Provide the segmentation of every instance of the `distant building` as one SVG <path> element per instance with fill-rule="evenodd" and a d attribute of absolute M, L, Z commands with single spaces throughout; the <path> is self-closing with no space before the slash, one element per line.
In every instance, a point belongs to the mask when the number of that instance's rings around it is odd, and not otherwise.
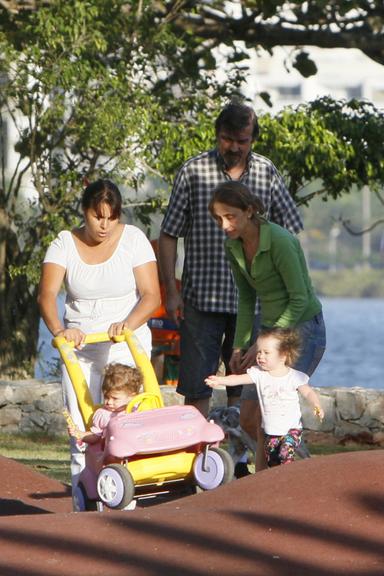
<path fill-rule="evenodd" d="M 251 72 L 243 87 L 244 94 L 253 101 L 254 108 L 258 111 L 276 112 L 287 106 L 296 106 L 323 96 L 330 96 L 335 99 L 349 100 L 355 98 L 370 101 L 379 109 L 384 109 L 384 67 L 370 59 L 357 49 L 322 49 L 314 47 L 308 48 L 308 52 L 315 62 L 318 70 L 316 75 L 305 78 L 289 64 L 291 49 L 286 47 L 275 49 L 272 56 L 268 54 L 253 56 L 251 62 Z M 372 255 L 376 255 L 374 261 L 379 265 L 377 256 L 383 253 L 384 235 L 379 228 L 373 233 L 367 233 L 358 239 L 353 237 L 343 229 L 335 227 L 335 221 L 340 215 L 340 202 L 330 201 L 327 205 L 316 203 L 316 213 L 324 212 L 333 206 L 333 212 L 329 213 L 327 236 L 328 240 L 328 251 L 324 241 L 313 239 L 318 236 L 319 230 L 312 228 L 307 220 L 314 204 L 302 210 L 307 233 L 302 233 L 302 239 L 309 261 L 316 245 L 321 247 L 325 262 L 332 267 L 337 267 L 341 252 L 345 252 L 357 243 L 361 243 L 361 251 L 356 264 L 370 265 Z M 381 205 L 371 207 L 371 195 L 366 187 L 362 192 L 361 207 L 352 219 L 355 228 L 360 230 L 368 227 L 377 209 L 381 212 Z M 267 92 L 271 98 L 272 109 L 257 95 L 261 92 Z M 318 267 L 323 262 L 317 262 Z"/>
<path fill-rule="evenodd" d="M 288 105 L 297 105 L 302 102 L 310 101 L 318 97 L 328 95 L 336 99 L 349 99 L 354 98 L 371 100 L 378 108 L 384 108 L 384 79 L 383 66 L 370 59 L 357 49 L 323 49 L 312 47 L 307 49 L 316 64 L 318 69 L 317 74 L 308 78 L 303 78 L 297 70 L 288 65 L 289 73 L 283 61 L 289 62 L 290 48 L 279 48 L 274 50 L 273 56 L 266 54 L 252 58 L 251 73 L 244 86 L 244 94 L 255 101 L 255 109 L 270 110 L 256 94 L 264 91 L 270 94 L 273 105 L 272 110 L 279 110 Z"/>

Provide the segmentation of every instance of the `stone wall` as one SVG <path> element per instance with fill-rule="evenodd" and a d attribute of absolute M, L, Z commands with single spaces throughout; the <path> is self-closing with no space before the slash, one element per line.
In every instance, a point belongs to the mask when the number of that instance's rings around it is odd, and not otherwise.
<path fill-rule="evenodd" d="M 303 401 L 302 406 L 304 428 L 309 431 L 334 436 L 337 440 L 356 439 L 366 442 L 384 445 L 384 390 L 376 390 L 357 387 L 353 388 L 317 388 L 325 414 L 325 420 L 320 423 L 312 413 L 311 409 Z M 0 381 L 0 432 L 9 433 L 45 432 L 51 434 L 65 432 L 66 426 L 62 413 L 63 403 L 60 383 L 48 383 L 37 380 L 24 380 L 22 381 Z M 174 388 L 169 386 L 161 386 L 165 405 L 182 404 L 184 399 L 176 393 Z M 213 407 L 226 405 L 226 390 L 215 390 L 212 403 Z"/>
<path fill-rule="evenodd" d="M 0 432 L 7 433 L 15 433 L 19 432 L 23 433 L 41 431 L 54 434 L 56 432 L 61 433 L 65 431 L 66 427 L 62 413 L 63 405 L 61 387 L 59 383 L 48 383 L 37 380 L 23 380 L 21 381 L 0 381 Z"/>

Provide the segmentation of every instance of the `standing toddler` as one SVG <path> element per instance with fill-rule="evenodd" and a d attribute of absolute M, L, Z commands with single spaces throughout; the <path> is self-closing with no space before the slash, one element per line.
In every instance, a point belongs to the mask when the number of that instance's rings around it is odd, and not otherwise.
<path fill-rule="evenodd" d="M 223 376 L 212 375 L 205 380 L 206 384 L 213 388 L 221 385 L 230 386 L 252 384 L 256 386 L 262 417 L 262 426 L 265 434 L 264 447 L 267 462 L 269 467 L 292 462 L 296 451 L 301 442 L 302 432 L 301 412 L 299 398 L 300 393 L 312 406 L 316 415 L 322 420 L 325 416 L 317 394 L 309 384 L 309 377 L 304 373 L 291 368 L 300 353 L 300 341 L 298 333 L 292 329 L 272 328 L 262 330 L 257 338 L 256 365 L 248 369 L 246 374 Z"/>

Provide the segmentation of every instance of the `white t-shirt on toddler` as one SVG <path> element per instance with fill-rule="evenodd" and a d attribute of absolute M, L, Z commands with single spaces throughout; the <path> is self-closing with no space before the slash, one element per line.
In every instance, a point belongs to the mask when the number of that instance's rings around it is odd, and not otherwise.
<path fill-rule="evenodd" d="M 279 436 L 287 434 L 290 428 L 302 429 L 301 416 L 301 412 L 298 391 L 298 387 L 308 383 L 309 377 L 304 373 L 291 368 L 286 375 L 279 377 L 271 376 L 270 373 L 262 370 L 258 366 L 254 366 L 246 371 L 254 383 L 255 383 L 259 399 L 262 417 L 262 426 L 266 434 Z"/>

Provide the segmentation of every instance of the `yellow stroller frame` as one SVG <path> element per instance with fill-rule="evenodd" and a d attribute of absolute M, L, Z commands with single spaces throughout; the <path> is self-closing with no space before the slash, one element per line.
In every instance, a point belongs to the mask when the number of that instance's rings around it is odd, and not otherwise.
<path fill-rule="evenodd" d="M 89 482 L 90 486 L 81 486 L 86 509 L 93 509 L 88 505 L 101 500 L 111 508 L 124 508 L 145 487 L 150 486 L 158 488 L 166 484 L 183 481 L 207 489 L 230 480 L 233 472 L 232 460 L 228 453 L 217 447 L 224 435 L 221 429 L 215 424 L 207 422 L 196 409 L 190 406 L 165 407 L 158 382 L 150 360 L 132 331 L 126 330 L 122 335 L 111 339 L 107 333 L 88 334 L 85 339 L 85 345 L 103 342 L 126 342 L 137 367 L 142 371 L 144 392 L 138 395 L 127 405 L 126 413 L 139 404 L 138 413 L 161 408 L 164 412 L 161 419 L 164 423 L 164 427 L 171 426 L 171 420 L 175 412 L 183 410 L 196 420 L 196 426 L 200 426 L 203 437 L 198 439 L 195 448 L 191 449 L 191 445 L 172 449 L 163 453 L 155 451 L 141 458 L 140 456 L 130 459 L 123 457 L 119 463 L 107 464 L 103 469 L 103 464 L 92 474 L 96 477 Z M 66 367 L 76 395 L 79 407 L 86 429 L 90 427 L 94 412 L 98 407 L 94 403 L 74 349 L 74 345 L 61 336 L 53 338 L 53 346 L 57 348 Z M 100 494 L 100 475 L 106 478 L 105 482 L 110 484 L 109 472 L 114 482 L 120 485 L 119 491 L 123 496 L 116 499 L 103 498 Z M 96 448 L 89 446 L 86 451 L 86 455 L 91 465 L 95 458 L 91 452 Z M 215 466 L 220 468 L 218 473 L 208 470 L 210 461 Z M 153 416 L 148 415 L 149 419 L 159 418 L 157 409 Z M 204 482 L 208 473 L 209 477 L 206 488 Z M 139 418 L 137 414 L 132 414 L 132 418 Z M 99 477 L 96 483 L 97 473 Z"/>

